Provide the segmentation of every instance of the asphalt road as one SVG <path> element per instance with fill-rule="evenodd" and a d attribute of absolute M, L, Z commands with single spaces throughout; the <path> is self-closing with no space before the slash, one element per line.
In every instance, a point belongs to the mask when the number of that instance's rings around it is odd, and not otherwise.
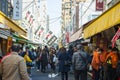
<path fill-rule="evenodd" d="M 57 74 L 51 73 L 51 70 L 49 69 L 44 73 L 40 72 L 42 71 L 37 71 L 37 69 L 33 68 L 32 70 L 32 74 L 31 79 L 34 80 L 61 80 L 61 78 L 60 74 L 56 73 Z M 74 80 L 74 75 L 72 73 L 68 73 L 70 74 L 67 76 L 69 76 L 68 80 Z M 91 77 L 90 76 L 88 74 L 88 80 L 93 80 L 89 78 Z"/>

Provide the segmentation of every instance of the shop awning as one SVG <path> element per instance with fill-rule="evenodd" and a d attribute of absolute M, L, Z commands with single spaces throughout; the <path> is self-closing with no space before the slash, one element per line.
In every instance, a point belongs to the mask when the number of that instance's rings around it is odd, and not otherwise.
<path fill-rule="evenodd" d="M 22 34 L 22 35 L 26 36 L 27 32 L 26 30 L 25 30 L 14 22 L 10 19 L 4 14 L 0 11 L 0 23 L 1 23 L 11 28 L 13 31 L 18 32 L 18 34 Z"/>
<path fill-rule="evenodd" d="M 81 28 L 71 36 L 70 37 L 70 42 L 76 41 L 77 40 L 81 38 L 83 38 L 83 34 L 82 30 L 84 29 Z"/>
<path fill-rule="evenodd" d="M 28 40 L 29 40 L 27 37 L 23 35 L 19 35 L 20 37 L 25 39 Z"/>
<path fill-rule="evenodd" d="M 118 3 L 106 11 L 101 15 L 89 24 L 85 26 L 87 27 L 83 30 L 84 34 L 84 38 L 88 38 L 98 33 L 110 28 L 114 26 L 115 25 L 119 24 L 120 22 L 120 0 Z"/>
<path fill-rule="evenodd" d="M 25 38 L 20 35 L 12 34 L 13 40 L 14 38 L 16 42 L 19 43 L 28 43 L 29 41 L 29 40 Z"/>

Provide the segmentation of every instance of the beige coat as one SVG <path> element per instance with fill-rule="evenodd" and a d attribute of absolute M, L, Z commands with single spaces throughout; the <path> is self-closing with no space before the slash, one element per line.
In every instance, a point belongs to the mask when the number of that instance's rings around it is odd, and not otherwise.
<path fill-rule="evenodd" d="M 2 80 L 29 80 L 29 75 L 28 77 L 26 65 L 24 59 L 25 58 L 23 58 L 16 53 L 17 52 L 13 52 L 9 55 L 5 56 L 2 60 L 1 64 L 0 65 L 0 73 L 2 76 Z"/>

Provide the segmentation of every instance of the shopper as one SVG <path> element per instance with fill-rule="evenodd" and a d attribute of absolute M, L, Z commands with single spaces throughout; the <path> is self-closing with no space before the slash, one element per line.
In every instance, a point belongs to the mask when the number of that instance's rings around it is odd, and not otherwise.
<path fill-rule="evenodd" d="M 48 64 L 48 58 L 47 53 L 45 49 L 43 49 L 41 55 L 41 72 L 45 73 L 46 72 L 46 68 Z"/>
<path fill-rule="evenodd" d="M 118 49 L 116 48 L 112 48 L 112 51 L 108 53 L 110 54 L 107 55 L 106 62 L 107 69 L 106 72 L 107 80 L 116 80 L 117 73 L 116 72 L 119 59 L 118 61 L 118 55 L 117 55 L 118 53 Z"/>
<path fill-rule="evenodd" d="M 55 63 L 54 59 L 55 55 L 53 49 L 54 48 L 50 48 L 49 55 L 49 63 L 51 67 L 52 72 L 55 72 Z"/>
<path fill-rule="evenodd" d="M 40 69 L 41 59 L 42 51 L 40 47 L 38 47 L 36 53 L 37 54 L 36 63 L 37 71 L 41 70 Z"/>
<path fill-rule="evenodd" d="M 65 80 L 63 79 L 68 80 L 68 71 L 70 70 L 70 66 L 69 63 L 66 62 L 70 60 L 69 57 L 69 56 L 66 51 L 66 48 L 62 47 L 60 50 L 59 57 L 58 55 L 59 65 L 59 72 L 61 72 L 61 80 Z"/>
<path fill-rule="evenodd" d="M 92 79 L 95 80 L 99 80 L 100 70 L 100 61 L 99 57 L 100 53 L 99 55 L 100 48 L 99 47 L 95 47 L 95 50 L 93 52 L 93 56 L 91 66 L 92 64 Z"/>
<path fill-rule="evenodd" d="M 87 80 L 87 66 L 88 62 L 87 58 L 87 54 L 84 50 L 83 46 L 81 45 L 77 45 L 77 52 L 73 53 L 72 61 L 74 70 L 75 80 Z"/>
<path fill-rule="evenodd" d="M 17 46 L 13 45 L 11 48 L 12 51 L 10 55 L 9 53 L 9 55 L 4 57 L 2 60 L 1 64 L 0 65 L 0 75 L 2 75 L 2 80 L 29 80 L 29 75 L 28 77 L 26 65 L 24 61 L 24 58 L 20 57 L 22 56 L 19 56 L 17 52 L 19 51 L 19 48 Z"/>

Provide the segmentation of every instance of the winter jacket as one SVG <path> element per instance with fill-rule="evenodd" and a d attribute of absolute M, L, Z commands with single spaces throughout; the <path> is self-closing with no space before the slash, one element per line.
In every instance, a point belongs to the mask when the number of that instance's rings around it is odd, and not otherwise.
<path fill-rule="evenodd" d="M 32 62 L 32 61 L 28 55 L 24 55 L 24 58 L 25 62 Z M 27 65 L 25 65 L 28 67 L 31 67 Z"/>
<path fill-rule="evenodd" d="M 105 51 L 101 53 L 100 56 L 100 62 L 103 67 L 105 65 L 105 61 L 107 56 L 107 52 Z"/>
<path fill-rule="evenodd" d="M 116 68 L 118 63 L 118 58 L 117 53 L 111 52 L 107 55 L 106 61 L 107 63 L 108 58 L 111 57 L 111 60 L 112 68 Z"/>
<path fill-rule="evenodd" d="M 46 52 L 42 52 L 41 57 L 41 64 L 43 65 L 47 65 L 48 63 L 48 57 Z"/>
<path fill-rule="evenodd" d="M 77 52 L 73 53 L 72 62 L 75 70 L 86 70 L 87 68 L 88 61 L 87 57 L 87 53 L 83 51 L 78 50 Z M 80 56 L 80 54 L 81 54 L 81 55 Z"/>
<path fill-rule="evenodd" d="M 6 56 L 2 59 L 2 61 L 0 65 L 0 73 L 2 76 L 2 80 L 29 80 L 29 75 L 28 77 L 26 65 L 24 61 L 24 57 L 23 59 L 22 57 L 17 54 L 19 53 L 14 52 L 13 51 L 10 55 Z"/>
<path fill-rule="evenodd" d="M 96 51 L 93 52 L 93 56 L 92 63 L 91 64 L 93 69 L 98 70 L 99 70 L 100 64 L 99 53 Z"/>
<path fill-rule="evenodd" d="M 65 61 L 69 60 L 69 55 L 67 53 L 63 53 L 61 51 L 58 57 L 59 63 L 59 71 L 62 72 L 68 72 L 70 70 L 70 66 L 66 66 L 65 63 Z"/>

